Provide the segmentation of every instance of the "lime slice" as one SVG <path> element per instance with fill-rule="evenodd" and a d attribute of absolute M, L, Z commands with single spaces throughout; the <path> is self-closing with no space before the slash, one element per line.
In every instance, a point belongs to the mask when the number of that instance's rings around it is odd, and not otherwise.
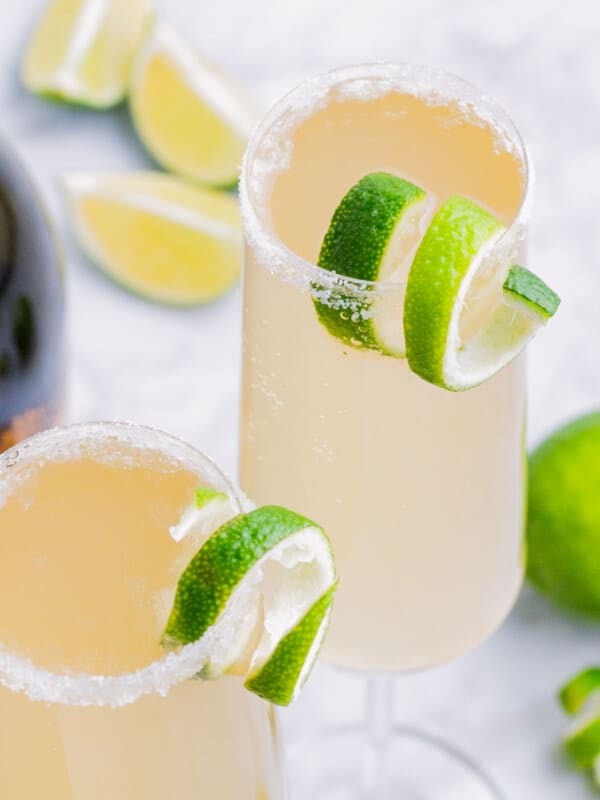
<path fill-rule="evenodd" d="M 130 98 L 133 121 L 144 144 L 157 161 L 167 169 L 206 184 L 226 186 L 236 183 L 245 146 L 256 121 L 256 111 L 242 90 L 194 51 L 178 33 L 162 23 L 156 26 L 136 57 L 132 72 Z"/>
<path fill-rule="evenodd" d="M 555 312 L 560 302 L 558 296 L 536 276 L 521 267 L 510 269 L 498 259 L 496 246 L 505 229 L 493 216 L 465 197 L 453 196 L 438 210 L 417 251 L 409 273 L 404 308 L 404 329 L 408 362 L 411 369 L 427 381 L 449 390 L 460 391 L 480 384 L 495 374 L 517 356 L 537 331 Z"/>
<path fill-rule="evenodd" d="M 267 506 L 235 517 L 227 522 L 206 541 L 183 573 L 178 583 L 173 608 L 166 627 L 163 641 L 166 646 L 182 646 L 204 637 L 210 637 L 210 654 L 200 670 L 199 677 L 216 678 L 229 671 L 245 675 L 249 689 L 276 703 L 286 704 L 295 698 L 316 659 L 319 647 L 328 623 L 336 580 L 331 546 L 324 532 L 310 520 L 281 507 Z"/>
<path fill-rule="evenodd" d="M 54 0 L 48 6 L 30 40 L 22 66 L 22 79 L 26 87 L 32 92 L 98 108 L 111 107 L 125 98 L 131 65 L 136 48 L 149 25 L 152 15 L 152 0 L 128 0 L 125 4 L 120 0 Z"/>
<path fill-rule="evenodd" d="M 576 714 L 581 710 L 591 695 L 595 692 L 600 691 L 600 668 L 593 667 L 584 670 L 578 674 L 572 679 L 560 690 L 559 699 L 564 709 L 571 714 Z"/>
<path fill-rule="evenodd" d="M 66 177 L 67 199 L 74 231 L 83 250 L 107 274 L 125 287 L 146 298 L 174 305 L 192 305 L 212 300 L 227 291 L 238 280 L 241 263 L 241 225 L 237 201 L 226 192 L 196 188 L 161 173 L 140 172 L 108 175 L 79 173 Z"/>
<path fill-rule="evenodd" d="M 404 340 L 401 322 L 404 296 L 402 288 L 411 258 L 431 214 L 431 206 L 424 191 L 408 181 L 387 173 L 372 173 L 363 178 L 347 192 L 335 212 L 321 248 L 318 265 L 331 272 L 361 281 L 378 282 L 397 279 L 398 292 L 372 292 L 368 300 L 363 297 L 370 287 L 357 294 L 345 290 L 341 280 L 339 290 L 313 285 L 313 299 L 319 319 L 331 334 L 353 347 L 376 350 L 384 354 L 399 357 L 404 355 Z"/>

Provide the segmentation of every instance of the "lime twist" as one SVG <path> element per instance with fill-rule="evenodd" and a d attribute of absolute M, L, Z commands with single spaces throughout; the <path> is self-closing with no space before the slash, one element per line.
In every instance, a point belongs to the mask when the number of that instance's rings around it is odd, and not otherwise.
<path fill-rule="evenodd" d="M 380 282 L 406 276 L 398 274 L 406 262 L 405 255 L 418 239 L 424 221 L 429 211 L 429 204 L 424 191 L 408 181 L 386 173 L 373 173 L 366 176 L 348 191 L 335 212 L 321 248 L 318 264 L 328 271 L 361 281 Z M 372 285 L 365 285 L 361 292 L 345 291 L 343 281 L 339 289 L 327 290 L 317 284 L 313 285 L 313 298 L 319 319 L 332 334 L 351 346 L 376 350 L 383 354 L 398 357 L 403 356 L 405 351 L 401 322 L 401 294 L 381 296 Z"/>
<path fill-rule="evenodd" d="M 515 358 L 537 331 L 558 310 L 559 298 L 540 278 L 522 267 L 514 266 L 508 270 L 497 258 L 495 246 L 505 230 L 494 217 L 467 198 L 455 194 L 439 208 L 419 247 L 409 273 L 404 310 L 404 326 L 409 367 L 418 375 L 437 386 L 456 391 L 471 388 L 487 380 Z"/>
<path fill-rule="evenodd" d="M 330 543 L 323 531 L 313 522 L 285 508 L 266 506 L 228 519 L 206 539 L 179 579 L 172 610 L 164 633 L 163 644 L 168 647 L 179 647 L 206 637 L 211 644 L 205 663 L 199 666 L 199 678 L 217 678 L 226 673 L 242 674 L 248 689 L 277 704 L 287 705 L 297 696 L 315 661 L 328 624 L 337 581 Z M 170 531 L 177 539 L 199 525 L 207 525 L 212 513 L 215 519 L 231 513 L 224 494 L 200 489 L 193 504 L 197 513 L 194 521 L 192 508 L 185 512 L 181 523 Z"/>
<path fill-rule="evenodd" d="M 430 383 L 456 392 L 481 384 L 509 363 L 557 310 L 560 299 L 540 278 L 521 266 L 506 267 L 496 247 L 505 230 L 499 221 L 468 198 L 457 195 L 446 201 L 431 220 L 431 204 L 424 190 L 401 178 L 385 173 L 368 174 L 347 192 L 335 212 L 321 248 L 318 265 L 341 278 L 327 287 L 313 284 L 313 300 L 320 321 L 332 335 L 351 346 L 397 357 L 406 356 L 411 370 Z M 348 278 L 353 279 L 356 288 L 349 285 Z"/>

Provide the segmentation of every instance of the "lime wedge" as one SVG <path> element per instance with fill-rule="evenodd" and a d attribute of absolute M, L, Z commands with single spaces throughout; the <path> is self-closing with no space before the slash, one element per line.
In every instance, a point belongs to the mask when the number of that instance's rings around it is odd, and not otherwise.
<path fill-rule="evenodd" d="M 588 700 L 584 709 L 566 734 L 563 741 L 564 747 L 574 765 L 580 768 L 587 768 L 592 767 L 596 758 L 600 756 L 600 693 L 595 693 Z"/>
<path fill-rule="evenodd" d="M 225 192 L 192 187 L 172 177 L 156 172 L 136 172 L 110 175 L 79 173 L 67 177 L 65 181 L 67 200 L 74 232 L 83 250 L 105 273 L 124 286 L 145 298 L 173 305 L 192 305 L 210 301 L 227 291 L 238 280 L 241 263 L 241 224 L 237 201 Z"/>
<path fill-rule="evenodd" d="M 229 186 L 236 183 L 245 146 L 256 121 L 256 110 L 243 91 L 191 48 L 180 35 L 163 23 L 156 25 L 136 57 L 132 71 L 130 94 L 132 117 L 139 136 L 155 159 L 168 170 L 209 185 Z"/>
<path fill-rule="evenodd" d="M 398 291 L 385 293 L 373 291 L 367 299 L 363 295 L 374 288 L 367 286 L 356 295 L 344 290 L 344 282 L 340 281 L 340 290 L 313 285 L 313 299 L 319 319 L 329 332 L 350 346 L 376 350 L 385 355 L 400 357 L 404 355 L 404 339 L 402 329 L 403 280 L 406 276 L 412 255 L 422 234 L 431 206 L 424 191 L 408 181 L 387 173 L 372 173 L 363 178 L 346 193 L 335 212 L 321 248 L 318 262 L 319 266 L 331 272 L 360 281 L 379 282 L 394 279 L 398 284 Z"/>
<path fill-rule="evenodd" d="M 124 99 L 127 90 L 131 65 L 136 48 L 148 27 L 153 14 L 151 0 L 83 0 L 54 0 L 47 7 L 30 40 L 22 66 L 22 79 L 26 87 L 32 92 L 98 108 L 110 107 Z"/>
<path fill-rule="evenodd" d="M 438 210 L 417 251 L 409 273 L 404 308 L 404 329 L 409 366 L 415 373 L 435 385 L 454 391 L 465 390 L 486 381 L 516 357 L 538 330 L 555 312 L 559 304 L 559 297 L 536 276 L 521 267 L 509 267 L 498 261 L 496 245 L 505 228 L 491 215 L 469 199 L 458 195 L 451 198 Z"/>
<path fill-rule="evenodd" d="M 561 703 L 567 712 L 575 716 L 574 721 L 563 738 L 563 744 L 566 751 L 574 765 L 583 769 L 592 767 L 600 757 L 600 668 L 591 667 L 577 674 L 560 690 L 559 697 Z"/>
<path fill-rule="evenodd" d="M 246 675 L 247 687 L 275 703 L 286 704 L 295 698 L 315 661 L 329 618 L 336 578 L 330 543 L 323 531 L 313 522 L 289 510 L 275 506 L 267 506 L 233 517 L 206 540 L 179 580 L 172 611 L 166 626 L 163 643 L 169 647 L 185 645 L 206 636 L 211 640 L 210 654 L 200 669 L 199 677 L 216 678 L 228 672 Z"/>
<path fill-rule="evenodd" d="M 586 669 L 579 673 L 573 678 L 560 690 L 559 699 L 564 709 L 570 714 L 576 714 L 581 710 L 591 695 L 595 692 L 600 691 L 600 668 L 593 667 Z"/>

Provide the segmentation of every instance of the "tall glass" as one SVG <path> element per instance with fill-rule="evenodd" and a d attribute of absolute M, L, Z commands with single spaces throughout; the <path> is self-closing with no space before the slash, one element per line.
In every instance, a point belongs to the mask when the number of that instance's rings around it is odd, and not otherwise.
<path fill-rule="evenodd" d="M 386 315 L 402 330 L 403 282 L 372 283 L 340 277 L 316 267 L 320 246 L 336 206 L 349 188 L 367 173 L 384 170 L 405 177 L 428 190 L 438 205 L 455 193 L 466 195 L 492 211 L 508 228 L 497 244 L 499 258 L 508 263 L 522 255 L 530 185 L 526 150 L 511 120 L 492 100 L 457 78 L 426 67 L 375 65 L 343 68 L 305 83 L 276 104 L 256 132 L 247 151 L 241 185 L 246 243 L 244 289 L 244 352 L 241 441 L 241 484 L 259 504 L 277 500 L 319 520 L 332 537 L 341 583 L 324 656 L 336 666 L 385 673 L 423 669 L 456 658 L 478 645 L 496 629 L 513 605 L 523 577 L 525 363 L 522 356 L 481 387 L 457 394 L 429 385 L 412 373 L 404 360 L 348 345 L 332 336 L 319 320 L 312 299 L 345 304 L 350 318 L 376 302 L 398 313 Z M 381 688 L 370 695 L 383 709 L 387 705 Z"/>
<path fill-rule="evenodd" d="M 170 539 L 167 525 L 177 519 L 197 485 L 208 485 L 228 494 L 234 508 L 241 510 L 241 497 L 211 461 L 189 446 L 165 434 L 136 426 L 106 423 L 76 426 L 40 434 L 0 456 L 0 794 L 1 798 L 61 800 L 195 800 L 200 796 L 223 800 L 280 800 L 284 797 L 275 723 L 271 706 L 244 690 L 240 679 L 227 678 L 211 682 L 190 679 L 198 669 L 198 642 L 166 656 L 160 647 L 160 631 L 175 572 L 189 556 L 187 544 Z"/>

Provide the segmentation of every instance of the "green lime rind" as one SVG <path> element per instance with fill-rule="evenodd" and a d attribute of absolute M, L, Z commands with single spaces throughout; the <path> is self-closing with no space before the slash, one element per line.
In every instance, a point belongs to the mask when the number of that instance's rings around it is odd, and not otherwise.
<path fill-rule="evenodd" d="M 209 536 L 226 521 L 236 515 L 236 510 L 234 504 L 228 495 L 211 487 L 202 486 L 195 490 L 193 500 L 183 512 L 177 524 L 171 527 L 169 531 L 172 538 L 178 542 L 193 533 L 196 538 L 201 534 L 205 537 Z"/>
<path fill-rule="evenodd" d="M 595 760 L 600 754 L 600 711 L 598 716 L 589 720 L 584 723 L 575 731 L 567 735 L 563 741 L 563 745 L 565 750 L 573 764 L 578 768 L 585 769 L 593 766 Z"/>
<path fill-rule="evenodd" d="M 381 172 L 370 174 L 364 177 L 348 191 L 336 209 L 320 250 L 318 264 L 323 268 L 358 280 L 375 281 L 379 279 L 381 266 L 390 238 L 403 211 L 414 202 L 425 198 L 425 192 L 409 181 L 387 173 Z"/>
<path fill-rule="evenodd" d="M 454 195 L 438 210 L 416 253 L 408 277 L 404 307 L 404 332 L 408 362 L 411 370 L 428 382 L 450 391 L 464 391 L 487 381 L 513 360 L 557 309 L 560 298 L 534 274 L 519 266 L 508 269 L 501 246 L 495 248 L 504 230 L 500 222 L 468 198 Z M 463 335 L 465 312 L 467 320 L 481 318 L 476 331 Z M 486 287 L 488 300 L 482 303 L 481 289 Z"/>
<path fill-rule="evenodd" d="M 395 265 L 386 263 L 386 254 L 396 231 L 410 209 L 414 209 L 416 203 L 424 203 L 427 195 L 422 189 L 408 181 L 385 172 L 377 172 L 365 176 L 346 193 L 336 210 L 322 244 L 318 261 L 319 267 L 344 277 L 369 282 L 385 280 Z M 313 301 L 319 320 L 332 335 L 354 348 L 376 350 L 386 355 L 404 356 L 404 347 L 383 340 L 378 330 L 377 319 L 372 300 L 365 297 L 371 287 L 366 287 L 361 292 L 353 293 L 340 279 L 340 288 L 326 288 L 313 283 Z"/>
<path fill-rule="evenodd" d="M 530 457 L 527 536 L 529 553 L 527 578 L 541 591 L 560 606 L 590 617 L 600 618 L 600 502 L 600 472 L 598 457 L 600 450 L 600 412 L 593 412 L 565 425 L 553 433 L 534 450 Z"/>
<path fill-rule="evenodd" d="M 559 700 L 564 709 L 570 714 L 575 714 L 581 710 L 591 694 L 600 690 L 600 668 L 594 667 L 590 667 L 580 672 L 566 684 L 562 688 L 559 693 Z"/>
<path fill-rule="evenodd" d="M 204 507 L 210 503 L 217 500 L 220 501 L 228 500 L 228 495 L 211 487 L 200 487 L 195 490 L 194 498 L 195 506 L 199 509 Z"/>
<path fill-rule="evenodd" d="M 285 508 L 274 506 L 265 506 L 240 515 L 224 523 L 204 544 L 185 570 L 178 582 L 172 611 L 169 617 L 162 641 L 167 645 L 182 645 L 198 640 L 219 618 L 233 592 L 251 569 L 278 544 L 288 537 L 308 528 L 321 530 L 314 522 Z"/>
<path fill-rule="evenodd" d="M 539 277 L 525 268 L 514 264 L 510 270 L 503 286 L 503 291 L 519 303 L 528 307 L 530 311 L 546 319 L 550 319 L 556 312 L 561 302 L 560 297 Z"/>
<path fill-rule="evenodd" d="M 126 90 L 116 96 L 106 100 L 99 100 L 93 96 L 70 94 L 57 88 L 38 88 L 27 86 L 25 88 L 32 94 L 47 102 L 60 108 L 83 109 L 101 112 L 112 109 L 123 103 L 126 98 Z"/>
<path fill-rule="evenodd" d="M 287 509 L 276 506 L 265 506 L 228 520 L 204 542 L 182 575 L 177 585 L 173 607 L 162 640 L 164 647 L 181 646 L 204 639 L 205 647 L 197 671 L 197 678 L 215 679 L 229 672 L 245 675 L 247 688 L 280 704 L 288 704 L 296 695 L 310 672 L 318 653 L 328 621 L 333 594 L 337 586 L 330 542 L 322 530 L 310 520 Z M 214 505 L 214 496 L 201 510 Z"/>
<path fill-rule="evenodd" d="M 279 643 L 268 660 L 255 672 L 249 676 L 244 685 L 249 690 L 272 703 L 283 706 L 289 705 L 295 698 L 309 674 L 317 655 L 316 645 L 323 637 L 329 618 L 337 585 L 337 580 L 316 601 L 301 620 Z"/>
<path fill-rule="evenodd" d="M 461 285 L 475 258 L 481 250 L 502 228 L 498 220 L 467 198 L 455 195 L 440 207 L 427 230 L 415 255 L 408 277 L 404 307 L 404 330 L 407 357 L 410 369 L 426 380 L 439 386 L 445 386 L 444 361 L 447 344 L 447 336 L 455 304 Z"/>

